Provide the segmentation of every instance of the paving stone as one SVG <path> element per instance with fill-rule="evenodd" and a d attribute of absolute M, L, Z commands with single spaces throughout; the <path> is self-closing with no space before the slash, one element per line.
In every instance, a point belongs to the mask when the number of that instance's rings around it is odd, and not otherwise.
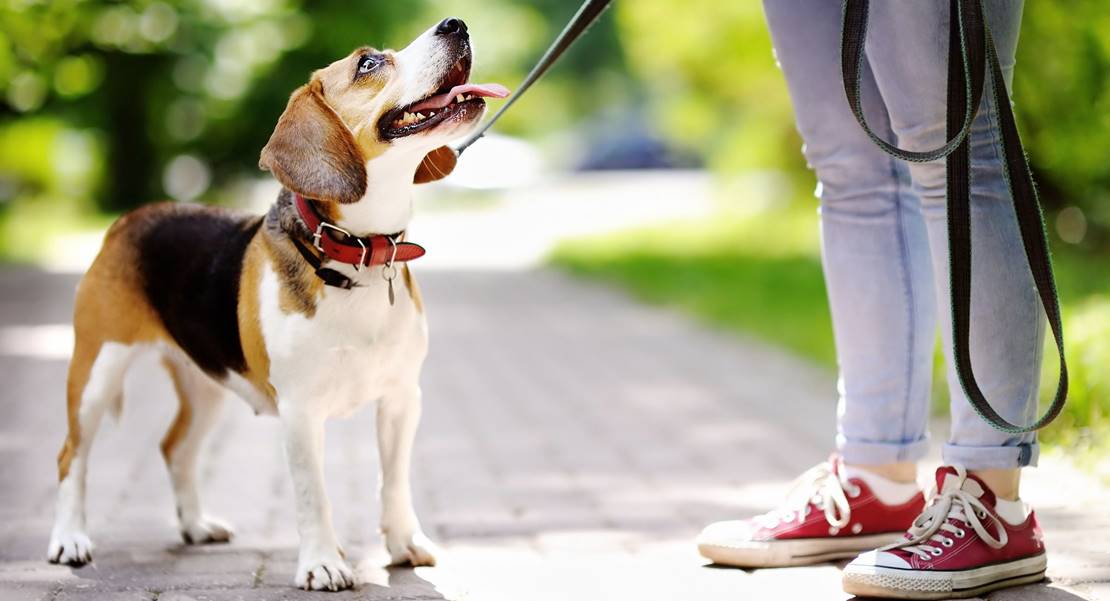
<path fill-rule="evenodd" d="M 158 593 L 154 591 L 141 591 L 137 590 L 121 591 L 88 590 L 76 589 L 67 589 L 59 591 L 52 601 L 152 601 L 158 597 Z"/>
<path fill-rule="evenodd" d="M 1080 585 L 1077 588 L 1084 593 L 1087 598 L 1097 601 L 1110 601 L 1110 583 L 1105 582 L 1099 583 L 1091 583 Z"/>
<path fill-rule="evenodd" d="M 390 568 L 378 533 L 377 458 L 371 409 L 329 424 L 325 471 L 338 535 L 358 573 L 359 590 L 326 596 L 330 599 L 493 601 L 633 600 L 844 599 L 837 565 L 747 572 L 706 566 L 691 542 L 704 523 L 765 510 L 780 498 L 793 476 L 825 457 L 832 443 L 835 383 L 831 374 L 759 343 L 715 333 L 668 312 L 637 305 L 615 291 L 544 271 L 417 271 L 428 307 L 432 345 L 423 380 L 425 409 L 414 453 L 414 499 L 425 530 L 443 545 L 437 568 Z M 64 433 L 64 359 L 0 354 L 0 407 L 0 570 L 0 601 L 84 599 L 183 601 L 248 601 L 325 598 L 292 588 L 297 543 L 292 494 L 276 419 L 255 417 L 240 401 L 229 402 L 202 469 L 208 510 L 234 524 L 237 535 L 229 545 L 183 546 L 173 519 L 173 502 L 157 443 L 176 412 L 169 383 L 153 361 L 128 380 L 121 420 L 107 420 L 93 450 L 89 486 L 89 533 L 96 543 L 95 564 L 77 570 L 43 562 L 52 519 L 56 454 Z M 1110 599 L 1110 543 L 1091 533 L 1110 532 L 1108 493 L 1049 452 L 1024 478 L 1024 495 L 1038 510 L 1050 550 L 1049 583 L 994 593 L 990 601 Z M 0 327 L 67 323 L 75 277 L 0 267 Z"/>
<path fill-rule="evenodd" d="M 61 588 L 61 584 L 51 583 L 21 582 L 0 581 L 0 599 L 7 601 L 45 601 L 49 599 Z"/>

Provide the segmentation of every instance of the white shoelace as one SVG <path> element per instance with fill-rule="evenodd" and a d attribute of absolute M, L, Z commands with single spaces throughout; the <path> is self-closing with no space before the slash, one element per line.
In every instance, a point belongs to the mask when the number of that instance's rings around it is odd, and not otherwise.
<path fill-rule="evenodd" d="M 949 480 L 953 475 L 947 476 L 942 490 L 938 492 L 934 487 L 931 500 L 924 512 L 916 518 L 909 530 L 911 538 L 884 547 L 879 550 L 903 549 L 916 554 L 924 561 L 943 554 L 943 549 L 953 547 L 957 538 L 963 539 L 967 533 L 965 529 L 952 523 L 956 521 L 968 526 L 989 546 L 995 549 L 1001 548 L 1007 544 L 1009 536 L 997 517 L 993 520 L 997 536 L 992 535 L 981 522 L 991 514 L 978 496 L 984 492 L 976 481 L 967 479 L 965 467 L 954 466 L 957 472 L 955 480 Z"/>
<path fill-rule="evenodd" d="M 804 521 L 810 512 L 811 503 L 823 510 L 826 521 L 834 528 L 841 529 L 848 525 L 852 516 L 848 499 L 860 495 L 860 489 L 845 478 L 843 464 L 837 459 L 836 470 L 831 462 L 824 462 L 808 470 L 795 480 L 787 496 L 786 509 L 772 511 L 755 518 L 761 525 L 772 527 L 782 522 Z"/>

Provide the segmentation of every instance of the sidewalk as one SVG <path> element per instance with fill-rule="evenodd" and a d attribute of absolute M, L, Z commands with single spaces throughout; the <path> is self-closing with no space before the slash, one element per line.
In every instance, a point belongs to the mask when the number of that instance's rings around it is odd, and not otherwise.
<path fill-rule="evenodd" d="M 429 308 L 432 349 L 425 373 L 425 411 L 415 456 L 416 503 L 427 532 L 444 545 L 440 567 L 385 570 L 376 529 L 376 454 L 369 410 L 329 426 L 327 473 L 338 533 L 359 569 L 361 588 L 336 595 L 301 593 L 291 587 L 297 551 L 292 498 L 275 419 L 254 417 L 241 401 L 231 400 L 208 453 L 206 492 L 211 511 L 236 525 L 237 537 L 229 546 L 183 547 L 172 522 L 172 496 L 156 445 L 174 412 L 168 383 L 151 360 L 128 383 L 121 424 L 106 423 L 93 451 L 89 495 L 90 534 L 97 546 L 95 565 L 76 570 L 47 564 L 43 559 L 53 512 L 54 458 L 63 434 L 68 315 L 76 277 L 7 268 L 0 270 L 0 497 L 0 600 L 130 599 L 439 599 L 484 601 L 613 600 L 842 599 L 837 565 L 748 572 L 704 566 L 691 541 L 704 523 L 768 508 L 795 474 L 823 458 L 831 446 L 834 389 L 831 375 L 758 343 L 717 335 L 670 313 L 637 305 L 620 294 L 543 270 L 418 272 Z M 1046 527 L 1052 583 L 992 594 L 991 600 L 1110 599 L 1110 507 L 1106 493 L 1052 457 L 1027 475 L 1027 492 Z"/>

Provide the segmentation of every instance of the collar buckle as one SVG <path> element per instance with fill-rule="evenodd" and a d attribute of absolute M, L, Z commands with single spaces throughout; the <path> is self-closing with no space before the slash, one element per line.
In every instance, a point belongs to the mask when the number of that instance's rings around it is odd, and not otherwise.
<path fill-rule="evenodd" d="M 368 249 L 366 245 L 362 239 L 352 234 L 347 230 L 343 228 L 325 221 L 320 221 L 312 236 L 312 244 L 317 250 L 327 256 L 327 253 L 323 247 L 322 242 L 325 228 L 329 228 L 343 234 L 348 239 L 354 240 L 361 248 L 361 253 L 360 258 L 357 264 L 353 265 L 356 271 L 361 271 L 367 257 Z M 394 245 L 394 255 L 397 249 Z"/>

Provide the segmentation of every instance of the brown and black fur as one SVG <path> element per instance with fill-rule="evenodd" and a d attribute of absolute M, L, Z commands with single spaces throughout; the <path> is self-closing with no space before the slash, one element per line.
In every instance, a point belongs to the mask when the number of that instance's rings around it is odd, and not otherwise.
<path fill-rule="evenodd" d="M 69 433 L 58 458 L 60 479 L 67 475 L 69 462 L 80 439 L 79 413 L 81 396 L 100 347 L 107 342 L 130 344 L 161 341 L 179 348 L 215 381 L 222 381 L 232 371 L 250 381 L 256 390 L 273 401 L 274 395 L 269 380 L 269 361 L 260 329 L 258 289 L 263 267 L 271 267 L 281 280 L 278 303 L 282 311 L 312 317 L 325 286 L 293 246 L 292 236 L 306 245 L 311 236 L 295 209 L 292 192 L 285 188 L 264 217 L 221 208 L 189 203 L 161 203 L 144 206 L 121 217 L 107 233 L 103 247 L 79 286 L 75 306 L 75 346 L 67 384 Z M 329 221 L 337 211 L 334 203 L 313 201 L 315 209 Z M 406 266 L 402 284 L 419 304 L 419 293 Z M 175 423 L 163 444 L 171 447 L 180 424 Z"/>
<path fill-rule="evenodd" d="M 240 338 L 237 310 L 241 276 L 246 249 L 258 232 L 262 222 L 261 218 L 198 205 L 177 204 L 168 206 L 141 224 L 133 234 L 139 259 L 136 266 L 145 296 L 174 342 L 203 370 L 219 380 L 230 370 L 241 373 L 246 369 Z"/>
<path fill-rule="evenodd" d="M 263 219 L 218 208 L 180 203 L 161 203 L 144 206 L 121 217 L 109 230 L 101 250 L 78 287 L 74 313 L 75 345 L 67 382 L 67 408 L 69 432 L 59 458 L 59 479 L 64 478 L 81 435 L 78 419 L 82 394 L 101 346 L 111 341 L 127 344 L 165 342 L 178 347 L 209 375 L 220 380 L 230 369 L 240 373 L 246 370 L 238 317 L 240 284 L 246 249 L 257 237 Z"/>

